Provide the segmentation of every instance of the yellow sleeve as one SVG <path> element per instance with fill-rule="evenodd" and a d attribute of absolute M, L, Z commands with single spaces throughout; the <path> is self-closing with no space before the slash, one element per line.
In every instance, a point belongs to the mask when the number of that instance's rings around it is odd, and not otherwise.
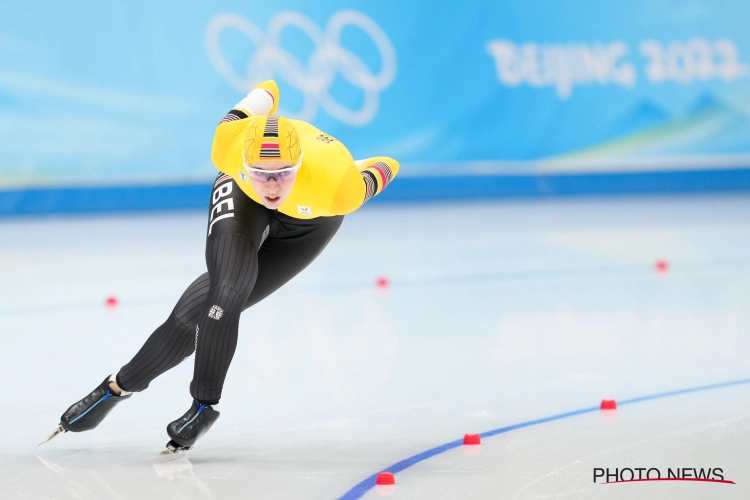
<path fill-rule="evenodd" d="M 340 184 L 333 203 L 332 211 L 338 215 L 344 215 L 352 212 L 361 206 L 367 201 L 384 190 L 387 186 L 396 176 L 399 170 L 399 164 L 396 160 L 386 157 L 374 157 L 355 161 L 353 167 L 347 170 Z"/>
<path fill-rule="evenodd" d="M 244 137 L 247 120 L 239 120 L 235 121 L 221 122 L 217 127 L 213 142 L 211 156 L 213 165 L 220 171 L 229 175 L 233 175 L 226 160 L 229 152 L 236 143 Z"/>

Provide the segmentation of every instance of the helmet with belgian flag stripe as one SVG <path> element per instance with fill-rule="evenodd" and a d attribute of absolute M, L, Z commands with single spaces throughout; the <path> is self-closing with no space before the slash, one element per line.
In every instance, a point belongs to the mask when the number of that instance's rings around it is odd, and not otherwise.
<path fill-rule="evenodd" d="M 275 161 L 286 161 L 297 167 L 301 164 L 302 154 L 299 137 L 294 125 L 285 117 L 271 115 L 269 116 L 253 116 L 248 118 L 249 122 L 243 148 L 243 159 L 246 167 L 250 167 L 254 162 Z"/>

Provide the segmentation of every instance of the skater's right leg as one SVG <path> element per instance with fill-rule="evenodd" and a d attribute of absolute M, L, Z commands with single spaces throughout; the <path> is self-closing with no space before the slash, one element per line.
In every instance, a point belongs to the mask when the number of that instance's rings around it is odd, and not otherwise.
<path fill-rule="evenodd" d="M 118 386 L 126 391 L 137 392 L 145 390 L 153 379 L 174 367 L 195 351 L 196 327 L 201 309 L 208 298 L 209 284 L 208 273 L 204 273 L 192 283 L 182 295 L 175 307 L 165 322 L 154 331 L 131 361 L 122 367 L 118 373 L 116 381 Z"/>
<path fill-rule="evenodd" d="M 180 299 L 165 323 L 155 330 L 133 359 L 117 373 L 107 378 L 89 394 L 69 407 L 61 417 L 59 426 L 66 431 L 79 432 L 94 429 L 119 402 L 129 398 L 132 393 L 146 389 L 152 380 L 192 354 L 195 340 L 195 327 L 200 309 L 207 297 L 208 285 L 208 274 L 204 273 L 189 286 Z"/>

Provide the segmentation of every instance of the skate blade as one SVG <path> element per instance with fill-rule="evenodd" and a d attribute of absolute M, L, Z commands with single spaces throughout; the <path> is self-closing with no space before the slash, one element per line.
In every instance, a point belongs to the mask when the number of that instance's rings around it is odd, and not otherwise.
<path fill-rule="evenodd" d="M 185 458 L 187 458 L 193 448 L 181 448 L 176 450 L 172 450 L 168 448 L 158 454 L 153 463 L 157 465 Z"/>
<path fill-rule="evenodd" d="M 60 424 L 59 426 L 38 445 L 36 446 L 40 446 L 48 442 L 59 434 L 67 432 Z"/>

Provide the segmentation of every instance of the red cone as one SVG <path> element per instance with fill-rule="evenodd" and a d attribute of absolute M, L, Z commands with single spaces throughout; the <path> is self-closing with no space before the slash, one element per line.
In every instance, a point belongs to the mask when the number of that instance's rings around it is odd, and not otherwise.
<path fill-rule="evenodd" d="M 668 270 L 668 266 L 669 268 L 667 261 L 663 260 L 657 260 L 655 264 L 655 269 L 657 273 L 666 273 Z"/>
<path fill-rule="evenodd" d="M 480 434 L 465 434 L 464 438 L 463 439 L 463 444 L 466 445 L 477 445 L 481 444 Z"/>
<path fill-rule="evenodd" d="M 382 472 L 377 475 L 376 481 L 376 485 L 395 485 L 395 478 L 393 473 L 387 472 Z"/>
<path fill-rule="evenodd" d="M 617 409 L 617 405 L 615 400 L 602 400 L 600 408 L 602 410 L 613 410 Z"/>

